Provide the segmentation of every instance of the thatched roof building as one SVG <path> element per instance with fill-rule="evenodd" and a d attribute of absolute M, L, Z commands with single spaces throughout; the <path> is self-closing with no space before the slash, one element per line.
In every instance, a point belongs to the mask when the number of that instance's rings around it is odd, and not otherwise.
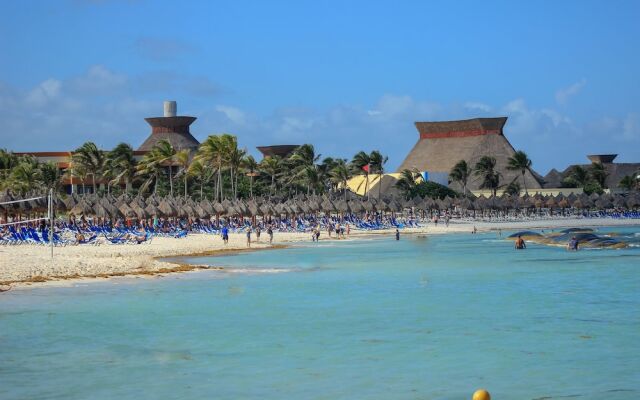
<path fill-rule="evenodd" d="M 640 172 L 640 163 L 615 163 L 614 161 L 618 154 L 600 154 L 595 155 L 586 155 L 592 164 L 579 164 L 571 165 L 561 172 L 553 169 L 544 177 L 545 184 L 545 188 L 557 187 L 561 187 L 564 180 L 570 176 L 574 168 L 578 166 L 588 170 L 594 163 L 601 163 L 605 168 L 607 175 L 605 182 L 605 187 L 612 189 L 618 188 L 621 180 L 626 176 L 637 176 Z"/>
<path fill-rule="evenodd" d="M 448 174 L 457 162 L 464 159 L 472 168 L 482 156 L 491 156 L 496 158 L 498 172 L 502 174 L 501 183 L 507 184 L 517 177 L 522 182 L 520 171 L 507 171 L 508 159 L 516 152 L 503 133 L 503 129 L 508 117 L 498 118 L 476 118 L 467 120 L 432 122 L 416 122 L 415 125 L 419 133 L 419 139 L 398 170 L 409 169 L 416 169 L 427 172 L 431 175 L 441 175 Z M 528 170 L 525 174 L 526 185 L 528 189 L 537 189 L 542 187 L 542 178 L 532 170 Z M 481 183 L 480 179 L 472 177 L 468 183 L 468 189 L 474 190 L 478 189 Z M 454 183 L 450 183 L 451 187 L 457 190 L 461 189 Z"/>
<path fill-rule="evenodd" d="M 295 150 L 300 145 L 273 145 L 271 146 L 258 146 L 257 149 L 262 153 L 264 158 L 275 156 L 279 156 L 280 157 L 285 158 Z"/>
<path fill-rule="evenodd" d="M 175 101 L 164 101 L 164 117 L 155 117 L 145 118 L 145 120 L 152 128 L 151 133 L 138 149 L 138 151 L 149 151 L 161 140 L 165 139 L 169 141 L 176 150 L 189 149 L 195 149 L 199 146 L 199 142 L 190 134 L 190 126 L 196 119 L 196 117 L 186 116 L 177 116 L 177 106 Z"/>

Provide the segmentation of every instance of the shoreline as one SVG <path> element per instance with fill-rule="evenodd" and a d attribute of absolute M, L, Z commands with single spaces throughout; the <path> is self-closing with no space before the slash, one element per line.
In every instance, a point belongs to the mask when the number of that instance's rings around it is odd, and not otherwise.
<path fill-rule="evenodd" d="M 252 241 L 252 247 L 247 248 L 244 234 L 231 234 L 228 246 L 223 244 L 219 236 L 203 234 L 192 234 L 185 238 L 154 238 L 151 243 L 138 245 L 67 246 L 55 248 L 53 261 L 49 255 L 49 248 L 44 246 L 0 246 L 0 293 L 13 290 L 30 289 L 51 286 L 64 286 L 120 278 L 147 278 L 207 270 L 224 270 L 224 268 L 181 263 L 170 259 L 190 257 L 212 256 L 270 249 L 274 250 L 288 247 L 290 243 L 301 243 L 310 242 L 310 233 L 284 232 L 274 234 L 275 244 L 269 245 L 265 234 L 261 242 Z M 420 228 L 406 228 L 401 230 L 401 235 L 433 235 L 471 232 L 475 226 L 478 232 L 487 232 L 521 230 L 550 230 L 578 227 L 613 227 L 640 226 L 640 220 L 588 219 L 550 219 L 512 222 L 487 222 L 451 221 L 449 227 L 429 223 Z M 346 240 L 358 240 L 370 237 L 393 236 L 394 228 L 376 231 L 352 230 Z M 321 241 L 336 241 L 327 237 L 326 232 L 321 232 Z"/>

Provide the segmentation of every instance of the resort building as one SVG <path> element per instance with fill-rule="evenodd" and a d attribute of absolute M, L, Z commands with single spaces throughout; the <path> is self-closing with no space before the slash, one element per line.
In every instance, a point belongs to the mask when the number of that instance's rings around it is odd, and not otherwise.
<path fill-rule="evenodd" d="M 614 191 L 619 188 L 620 181 L 626 176 L 638 176 L 640 173 L 640 163 L 615 163 L 614 161 L 618 154 L 598 154 L 596 155 L 588 155 L 587 158 L 592 162 L 589 164 L 579 164 L 571 165 L 561 172 L 553 168 L 544 178 L 545 183 L 544 188 L 553 188 L 562 187 L 573 171 L 577 167 L 581 167 L 588 170 L 591 165 L 596 164 L 602 164 L 606 172 L 605 187 Z"/>
<path fill-rule="evenodd" d="M 137 150 L 133 152 L 135 158 L 139 160 L 159 141 L 165 139 L 169 141 L 176 150 L 187 149 L 196 150 L 200 143 L 194 138 L 190 132 L 190 126 L 196 119 L 196 117 L 188 116 L 177 116 L 177 103 L 174 101 L 164 101 L 164 113 L 162 117 L 149 117 L 144 119 L 151 127 L 151 133 Z M 73 151 L 61 151 L 59 152 L 29 152 L 15 153 L 19 155 L 30 155 L 36 158 L 41 162 L 54 162 L 57 166 L 63 179 L 62 184 L 67 193 L 80 193 L 83 189 L 89 192 L 93 192 L 90 179 L 85 179 L 84 184 L 78 177 L 74 177 L 72 173 L 65 176 L 65 171 L 73 169 L 72 157 Z"/>
<path fill-rule="evenodd" d="M 200 143 L 190 134 L 190 125 L 198 118 L 190 116 L 177 116 L 177 103 L 174 101 L 164 101 L 164 117 L 153 117 L 145 118 L 145 120 L 152 128 L 151 133 L 137 150 L 145 152 L 151 150 L 160 140 L 168 140 L 176 150 L 189 149 L 196 150 Z"/>
<path fill-rule="evenodd" d="M 264 159 L 273 156 L 278 156 L 282 158 L 285 158 L 293 152 L 300 145 L 274 145 L 270 146 L 259 146 L 255 147 L 262 153 Z"/>
<path fill-rule="evenodd" d="M 515 150 L 503 133 L 503 128 L 507 120 L 506 116 L 496 118 L 477 118 L 466 120 L 431 122 L 415 122 L 419 135 L 418 140 L 399 168 L 398 172 L 407 169 L 412 170 L 416 169 L 425 175 L 427 179 L 444 185 L 448 185 L 455 190 L 461 190 L 458 184 L 453 182 L 449 183 L 448 178 L 450 171 L 460 160 L 464 160 L 472 167 L 484 156 L 490 156 L 496 158 L 496 169 L 501 175 L 501 184 L 507 184 L 516 179 L 522 183 L 522 177 L 520 171 L 507 170 L 508 159 L 514 155 Z M 542 177 L 531 169 L 527 169 L 524 178 L 528 189 L 541 189 L 543 184 Z M 466 186 L 470 190 L 480 189 L 481 180 L 473 175 Z"/>

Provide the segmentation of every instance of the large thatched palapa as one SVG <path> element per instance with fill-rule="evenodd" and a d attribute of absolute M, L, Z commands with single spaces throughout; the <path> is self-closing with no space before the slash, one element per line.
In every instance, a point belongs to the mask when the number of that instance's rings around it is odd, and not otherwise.
<path fill-rule="evenodd" d="M 416 122 L 415 125 L 419 132 L 419 139 L 400 167 L 398 171 L 406 169 L 424 171 L 435 176 L 447 176 L 456 163 L 461 160 L 465 160 L 472 168 L 482 156 L 490 156 L 495 157 L 497 164 L 497 170 L 502 175 L 501 182 L 506 184 L 517 178 L 522 185 L 521 173 L 517 171 L 511 171 L 507 169 L 508 159 L 516 152 L 503 133 L 503 129 L 508 117 L 497 118 L 476 118 L 467 120 L 432 122 Z M 526 187 L 530 189 L 541 189 L 541 179 L 532 169 L 525 172 Z M 474 190 L 479 189 L 482 180 L 474 176 L 468 181 L 468 189 Z M 451 187 L 458 190 L 462 189 L 455 183 L 450 183 Z"/>

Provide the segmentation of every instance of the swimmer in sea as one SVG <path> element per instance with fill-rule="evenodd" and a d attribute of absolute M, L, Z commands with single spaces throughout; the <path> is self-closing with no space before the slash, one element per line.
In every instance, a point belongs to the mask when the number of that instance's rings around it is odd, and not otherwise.
<path fill-rule="evenodd" d="M 524 241 L 520 235 L 519 235 L 515 242 L 515 249 L 517 250 L 526 249 L 526 245 Z"/>

